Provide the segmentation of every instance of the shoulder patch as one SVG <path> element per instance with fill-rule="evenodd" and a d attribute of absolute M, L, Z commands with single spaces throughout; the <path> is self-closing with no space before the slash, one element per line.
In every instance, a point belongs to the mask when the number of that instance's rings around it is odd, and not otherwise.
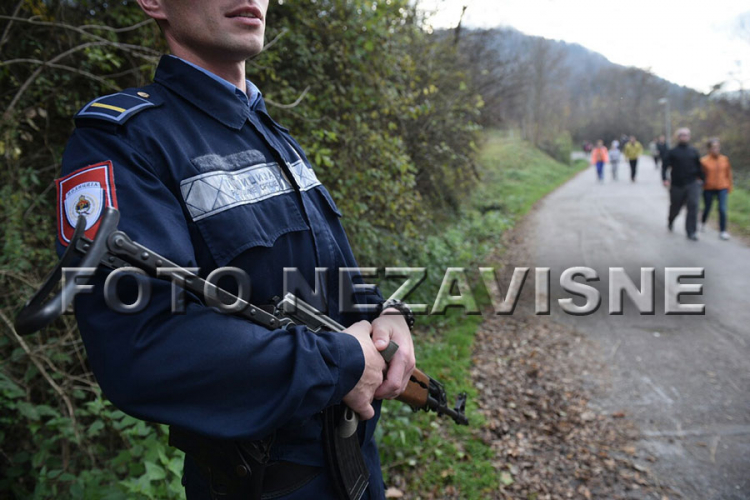
<path fill-rule="evenodd" d="M 124 123 L 134 115 L 146 109 L 159 106 L 161 103 L 145 92 L 132 93 L 126 92 L 121 92 L 97 98 L 86 105 L 75 115 L 75 119 L 93 119 L 102 120 L 119 125 Z"/>
<path fill-rule="evenodd" d="M 58 237 L 63 246 L 67 246 L 72 238 L 79 215 L 86 218 L 85 236 L 90 239 L 94 238 L 98 229 L 101 216 L 105 206 L 118 208 L 114 182 L 113 166 L 111 161 L 107 161 L 91 165 L 77 170 L 62 178 L 56 180 L 57 196 L 57 215 Z"/>

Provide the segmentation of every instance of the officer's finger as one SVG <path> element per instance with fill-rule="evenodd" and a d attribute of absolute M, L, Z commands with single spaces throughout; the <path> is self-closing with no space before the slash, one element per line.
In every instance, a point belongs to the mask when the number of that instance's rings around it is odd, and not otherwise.
<path fill-rule="evenodd" d="M 372 326 L 370 322 L 363 320 L 353 324 L 344 330 L 344 332 L 354 335 L 369 335 L 372 329 Z"/>
<path fill-rule="evenodd" d="M 380 399 L 394 399 L 399 395 L 402 385 L 405 386 L 402 382 L 406 365 L 404 357 L 397 354 L 391 362 L 387 372 L 386 379 L 375 392 L 375 398 Z"/>
<path fill-rule="evenodd" d="M 389 343 L 391 339 L 391 330 L 386 322 L 377 322 L 373 325 L 372 334 L 372 338 L 373 342 L 378 350 L 381 351 L 387 348 Z"/>
<path fill-rule="evenodd" d="M 360 420 L 368 420 L 374 417 L 375 413 L 374 409 L 371 404 L 367 404 L 367 405 L 362 407 L 358 410 L 354 410 L 358 413 Z"/>
<path fill-rule="evenodd" d="M 402 379 L 402 385 L 398 393 L 399 395 L 405 391 L 415 368 L 416 361 L 413 355 L 409 357 L 407 364 L 406 362 L 404 373 Z"/>

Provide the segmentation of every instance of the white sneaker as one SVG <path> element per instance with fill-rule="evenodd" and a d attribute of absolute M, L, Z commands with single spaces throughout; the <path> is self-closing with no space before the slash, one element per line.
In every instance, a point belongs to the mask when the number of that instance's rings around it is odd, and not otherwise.
<path fill-rule="evenodd" d="M 701 223 L 700 227 L 700 231 L 701 233 L 705 233 L 706 231 L 706 225 L 705 223 Z"/>
<path fill-rule="evenodd" d="M 724 231 L 720 233 L 719 237 L 723 240 L 728 240 L 730 239 L 730 235 L 725 231 Z"/>

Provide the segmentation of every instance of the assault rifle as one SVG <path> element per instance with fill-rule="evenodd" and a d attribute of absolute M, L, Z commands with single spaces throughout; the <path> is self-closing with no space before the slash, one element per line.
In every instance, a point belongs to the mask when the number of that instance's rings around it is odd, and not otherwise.
<path fill-rule="evenodd" d="M 226 304 L 233 304 L 233 313 L 270 329 L 288 328 L 298 325 L 303 325 L 313 332 L 328 331 L 341 332 L 344 327 L 292 294 L 288 294 L 275 305 L 272 312 L 256 306 L 205 280 L 195 273 L 174 263 L 132 240 L 124 232 L 117 230 L 119 211 L 110 207 L 104 209 L 95 240 L 90 240 L 84 236 L 86 222 L 84 217 L 79 217 L 74 234 L 62 258 L 37 292 L 30 298 L 16 317 L 15 326 L 19 335 L 28 335 L 43 328 L 66 311 L 73 300 L 75 288 L 85 284 L 93 273 L 65 281 L 60 292 L 45 302 L 62 277 L 62 268 L 70 268 L 80 258 L 77 268 L 106 268 L 114 270 L 127 267 L 139 269 L 152 277 L 169 280 L 178 278 L 180 286 L 200 297 L 214 297 Z M 450 408 L 444 387 L 437 381 L 416 368 L 405 390 L 397 399 L 411 407 L 415 411 L 435 412 L 439 416 L 446 415 L 459 425 L 469 425 L 465 413 L 466 393 L 460 393 L 454 406 Z M 355 431 L 358 419 L 349 409 L 343 416 L 338 432 L 347 439 Z M 382 353 L 387 362 L 399 347 L 393 342 Z M 156 273 L 159 268 L 170 268 L 171 274 Z"/>

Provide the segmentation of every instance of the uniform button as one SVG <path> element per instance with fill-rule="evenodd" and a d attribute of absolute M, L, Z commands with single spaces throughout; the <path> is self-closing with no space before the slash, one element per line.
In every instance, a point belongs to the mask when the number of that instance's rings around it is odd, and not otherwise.
<path fill-rule="evenodd" d="M 247 467 L 243 465 L 238 465 L 236 468 L 236 474 L 240 477 L 244 477 L 248 475 L 249 471 Z"/>
<path fill-rule="evenodd" d="M 149 98 L 150 96 L 151 95 L 147 93 L 142 91 L 138 91 L 140 92 L 137 92 L 137 95 L 143 98 Z"/>

